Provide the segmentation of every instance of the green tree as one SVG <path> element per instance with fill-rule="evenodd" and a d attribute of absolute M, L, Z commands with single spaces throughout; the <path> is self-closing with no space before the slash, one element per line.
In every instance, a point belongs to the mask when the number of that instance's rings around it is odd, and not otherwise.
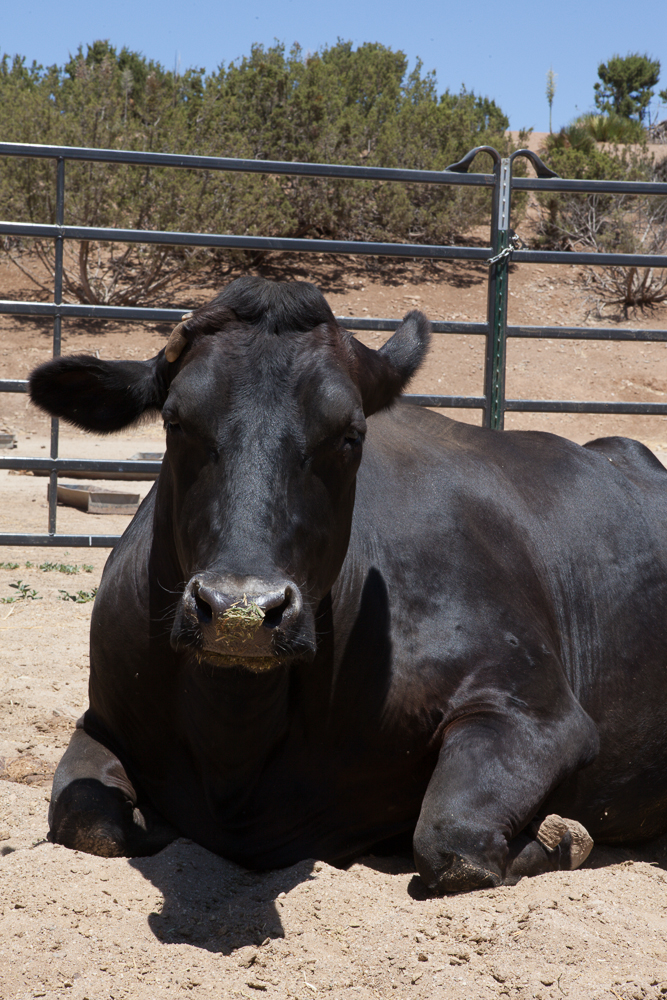
<path fill-rule="evenodd" d="M 599 82 L 594 85 L 596 106 L 604 113 L 614 112 L 624 118 L 636 117 L 639 121 L 643 122 L 647 107 L 654 92 L 651 88 L 657 85 L 660 72 L 660 62 L 635 52 L 624 57 L 616 54 L 606 63 L 601 63 L 598 69 Z"/>

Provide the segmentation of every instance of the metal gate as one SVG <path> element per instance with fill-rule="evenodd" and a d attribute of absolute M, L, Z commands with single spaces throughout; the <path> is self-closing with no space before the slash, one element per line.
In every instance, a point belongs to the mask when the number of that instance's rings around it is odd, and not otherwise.
<path fill-rule="evenodd" d="M 53 238 L 55 245 L 55 273 L 52 303 L 0 300 L 0 313 L 53 318 L 53 356 L 60 355 L 62 318 L 120 319 L 130 321 L 179 321 L 184 310 L 71 304 L 62 302 L 64 240 L 80 240 L 301 252 L 480 261 L 489 262 L 486 323 L 434 322 L 432 328 L 435 334 L 472 334 L 486 337 L 483 396 L 407 395 L 414 402 L 422 406 L 480 409 L 484 426 L 502 430 L 505 411 L 667 415 L 667 403 L 505 399 L 505 362 L 507 337 L 620 341 L 667 341 L 667 330 L 649 330 L 507 325 L 508 261 L 539 263 L 667 267 L 667 256 L 515 249 L 510 225 L 512 190 L 596 192 L 667 196 L 667 183 L 560 179 L 530 150 L 518 150 L 505 159 L 492 147 L 478 147 L 443 172 L 354 166 L 236 159 L 0 142 L 0 156 L 48 158 L 57 161 L 55 224 L 0 222 L 0 236 Z M 489 248 L 204 234 L 73 226 L 65 225 L 66 162 L 76 160 L 164 167 L 431 184 L 484 186 L 493 189 Z M 120 535 L 69 535 L 57 533 L 57 477 L 65 472 L 158 473 L 160 462 L 65 459 L 58 456 L 59 421 L 52 421 L 50 458 L 0 457 L 0 469 L 42 471 L 50 476 L 48 531 L 43 534 L 0 533 L 0 545 L 112 547 Z M 399 318 L 338 317 L 345 328 L 361 331 L 392 331 L 399 325 Z M 493 174 L 467 172 L 479 152 L 487 152 L 494 161 Z M 536 169 L 536 178 L 511 176 L 516 157 L 528 158 Z M 27 392 L 26 380 L 0 380 L 0 392 Z"/>

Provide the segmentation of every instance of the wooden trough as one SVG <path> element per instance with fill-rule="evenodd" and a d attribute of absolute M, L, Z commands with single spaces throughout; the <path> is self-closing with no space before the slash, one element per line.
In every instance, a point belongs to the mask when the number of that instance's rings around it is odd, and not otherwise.
<path fill-rule="evenodd" d="M 87 484 L 57 484 L 57 500 L 59 504 L 75 507 L 88 513 L 99 514 L 134 514 L 138 508 L 141 498 L 139 494 L 112 491 L 95 485 Z M 50 485 L 46 495 L 50 498 Z"/>

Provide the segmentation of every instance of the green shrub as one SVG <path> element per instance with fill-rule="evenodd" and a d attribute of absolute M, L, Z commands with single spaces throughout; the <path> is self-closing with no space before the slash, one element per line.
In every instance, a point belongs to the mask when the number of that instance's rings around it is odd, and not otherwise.
<path fill-rule="evenodd" d="M 608 114 L 587 114 L 579 117 L 577 121 L 584 129 L 588 131 L 595 141 L 601 143 L 646 145 L 647 140 L 647 132 L 640 122 L 623 117 L 612 112 Z"/>
<path fill-rule="evenodd" d="M 64 67 L 27 66 L 21 56 L 0 59 L 0 131 L 4 140 L 262 159 L 359 164 L 441 170 L 476 145 L 490 144 L 507 153 L 507 118 L 493 101 L 468 92 L 437 94 L 435 77 L 419 64 L 408 74 L 406 55 L 377 44 L 338 43 L 307 56 L 298 48 L 252 46 L 250 55 L 209 75 L 195 68 L 180 76 L 124 48 L 119 54 L 108 42 L 97 42 L 76 54 Z M 138 167 L 123 165 L 67 162 L 65 222 L 73 225 L 276 236 L 446 243 L 457 239 L 484 218 L 491 200 L 485 189 Z M 208 251 L 67 241 L 65 267 L 65 298 L 82 302 L 132 304 L 154 299 L 177 274 L 196 268 L 212 257 Z M 5 158 L 0 173 L 0 207 L 4 217 L 29 222 L 55 222 L 55 168 L 52 161 Z M 5 241 L 6 252 L 39 284 L 32 253 L 52 275 L 54 265 L 52 241 Z M 249 263 L 256 254 L 216 254 Z"/>

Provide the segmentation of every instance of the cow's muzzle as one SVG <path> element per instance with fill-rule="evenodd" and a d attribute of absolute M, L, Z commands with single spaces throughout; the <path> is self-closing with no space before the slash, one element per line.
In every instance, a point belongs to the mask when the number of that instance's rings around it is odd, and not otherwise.
<path fill-rule="evenodd" d="M 193 645 L 199 657 L 211 662 L 231 666 L 238 665 L 257 670 L 268 669 L 283 662 L 314 652 L 312 617 L 305 608 L 299 588 L 289 580 L 268 581 L 250 577 L 226 577 L 210 572 L 195 574 L 185 587 L 181 607 L 172 632 L 172 641 L 176 646 Z"/>

